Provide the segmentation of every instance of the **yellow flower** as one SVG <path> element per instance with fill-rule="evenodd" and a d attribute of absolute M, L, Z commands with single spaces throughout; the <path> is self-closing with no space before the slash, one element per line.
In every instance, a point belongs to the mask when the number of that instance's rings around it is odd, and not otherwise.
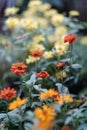
<path fill-rule="evenodd" d="M 59 96 L 59 92 L 57 92 L 57 91 L 53 89 L 50 89 L 46 92 L 40 92 L 40 100 L 46 100 L 48 98 L 57 98 Z"/>
<path fill-rule="evenodd" d="M 15 17 L 11 17 L 7 19 L 5 23 L 5 25 L 8 27 L 6 28 L 13 29 L 18 26 L 19 22 L 19 19 Z"/>
<path fill-rule="evenodd" d="M 47 35 L 47 39 L 50 41 L 48 42 L 54 42 L 58 40 L 58 36 L 54 35 L 50 35 L 48 37 Z"/>
<path fill-rule="evenodd" d="M 39 0 L 32 0 L 31 2 L 30 0 L 28 7 L 33 8 L 39 8 L 37 7 L 41 6 L 42 2 Z"/>
<path fill-rule="evenodd" d="M 27 47 L 26 47 L 28 52 L 31 52 L 36 50 L 43 51 L 45 49 L 43 45 L 42 44 L 34 43 L 30 43 L 32 44 L 28 44 Z"/>
<path fill-rule="evenodd" d="M 79 12 L 75 10 L 71 10 L 69 13 L 70 16 L 79 16 L 81 14 Z"/>
<path fill-rule="evenodd" d="M 40 28 L 47 28 L 48 27 L 48 23 L 47 19 L 41 18 L 38 17 L 37 20 L 37 22 Z"/>
<path fill-rule="evenodd" d="M 9 8 L 5 9 L 5 15 L 13 15 L 17 13 L 19 9 L 15 7 L 11 7 L 13 8 Z"/>
<path fill-rule="evenodd" d="M 44 3 L 46 4 L 42 4 L 39 8 L 39 11 L 42 12 L 44 12 L 50 9 L 51 7 L 52 6 L 48 3 Z"/>
<path fill-rule="evenodd" d="M 56 74 L 56 78 L 60 79 L 64 78 L 68 77 L 67 76 L 66 72 L 57 72 Z"/>
<path fill-rule="evenodd" d="M 20 25 L 19 26 L 27 30 L 31 30 L 30 31 L 34 30 L 38 28 L 38 24 L 37 23 L 34 19 L 30 18 L 24 18 L 20 20 Z"/>
<path fill-rule="evenodd" d="M 53 56 L 52 51 L 46 51 L 45 53 L 44 51 L 43 57 L 46 59 L 52 58 Z"/>
<path fill-rule="evenodd" d="M 84 36 L 81 40 L 81 44 L 86 45 L 87 45 L 87 36 Z"/>
<path fill-rule="evenodd" d="M 53 49 L 55 49 L 55 51 L 54 55 L 58 56 L 57 55 L 59 56 L 62 55 L 66 54 L 67 50 L 68 50 L 69 44 L 67 42 L 65 45 L 63 40 L 59 40 L 61 39 L 59 38 L 54 45 Z"/>
<path fill-rule="evenodd" d="M 38 43 L 45 40 L 44 36 L 40 35 L 38 35 L 33 38 L 33 42 Z"/>
<path fill-rule="evenodd" d="M 64 99 L 62 95 L 58 96 L 60 97 L 57 97 L 55 101 L 56 103 L 61 105 L 62 103 L 63 105 Z"/>
<path fill-rule="evenodd" d="M 57 11 L 54 9 L 50 9 L 52 10 L 48 10 L 44 12 L 44 16 L 48 18 L 53 16 L 56 15 L 57 15 Z"/>
<path fill-rule="evenodd" d="M 58 26 L 60 27 L 56 28 L 55 33 L 57 35 L 65 35 L 68 31 L 67 27 L 62 26 Z"/>
<path fill-rule="evenodd" d="M 36 108 L 35 111 L 35 115 L 36 117 L 39 121 L 37 126 L 39 126 L 37 127 L 45 130 L 51 130 L 51 129 L 53 125 L 53 120 L 54 120 L 56 115 L 55 111 L 53 107 L 49 107 L 45 105 L 44 105 L 42 109 L 40 108 Z"/>
<path fill-rule="evenodd" d="M 73 98 L 68 94 L 64 94 L 63 97 L 65 102 L 73 102 Z"/>
<path fill-rule="evenodd" d="M 35 62 L 39 60 L 41 58 L 37 58 L 29 55 L 27 59 L 26 58 L 26 62 L 27 64 Z"/>
<path fill-rule="evenodd" d="M 8 109 L 9 110 L 13 110 L 17 108 L 19 108 L 28 101 L 26 100 L 28 99 L 23 98 L 25 99 L 20 99 L 20 97 L 17 97 L 17 99 L 13 101 L 13 102 L 9 104 Z"/>
<path fill-rule="evenodd" d="M 56 14 L 58 15 L 54 15 L 51 20 L 51 23 L 55 26 L 57 26 L 63 22 L 64 18 L 65 17 L 61 14 Z"/>
<path fill-rule="evenodd" d="M 56 98 L 55 102 L 59 104 L 64 104 L 62 103 L 66 102 L 72 103 L 73 102 L 73 98 L 69 95 L 71 94 L 62 94 L 64 95 L 60 95 L 60 96 Z"/>

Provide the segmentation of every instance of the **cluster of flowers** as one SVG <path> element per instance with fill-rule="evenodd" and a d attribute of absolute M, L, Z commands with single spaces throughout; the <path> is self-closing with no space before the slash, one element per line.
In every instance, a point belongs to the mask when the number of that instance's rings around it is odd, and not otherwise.
<path fill-rule="evenodd" d="M 37 102 L 43 102 L 40 107 L 35 107 L 34 115 L 35 117 L 33 118 L 37 118 L 37 121 L 35 121 L 31 129 L 31 130 L 35 129 L 42 130 L 50 130 L 54 128 L 55 128 L 57 119 L 57 113 L 53 104 L 58 104 L 60 106 L 66 104 L 75 102 L 74 101 L 74 100 L 69 93 L 65 93 L 65 92 L 62 93 L 57 90 L 53 88 L 49 88 L 48 90 L 44 91 L 40 91 L 39 96 L 39 101 Z M 33 103 L 33 101 L 29 99 L 30 94 L 29 96 L 28 94 L 28 98 L 26 94 L 23 98 L 23 99 L 20 98 L 17 93 L 15 89 L 13 88 L 7 87 L 0 91 L 0 99 L 3 99 L 11 102 L 8 102 L 8 107 L 6 108 L 10 111 L 17 109 L 21 110 L 21 107 L 29 102 L 31 102 L 32 105 Z M 26 70 L 29 67 L 22 62 L 18 62 L 13 64 L 12 63 L 11 69 L 10 69 L 12 73 L 18 75 L 16 76 L 21 76 L 25 75 L 25 78 L 27 74 Z M 72 44 L 76 42 L 77 39 L 75 35 L 74 34 L 70 34 L 66 36 L 65 35 L 64 40 L 65 45 L 68 41 L 68 45 L 69 43 L 71 47 L 72 45 Z M 44 79 L 48 79 L 51 75 L 46 71 L 44 70 L 41 71 L 36 73 L 36 78 L 39 79 L 41 78 L 44 82 Z M 56 68 L 61 70 L 61 71 L 66 68 L 67 64 L 64 62 L 59 62 L 56 64 Z M 34 51 L 30 53 L 35 58 L 40 58 L 42 56 L 42 52 L 38 51 Z M 71 126 L 67 125 L 63 125 L 65 126 L 60 126 L 61 128 L 61 130 L 71 130 Z M 30 93 L 33 93 L 33 90 L 31 89 Z M 23 128 L 21 127 L 17 127 L 21 130 Z M 63 85 L 62 88 L 63 90 Z M 24 94 L 24 91 L 23 92 Z"/>
<path fill-rule="evenodd" d="M 6 52 L 9 51 L 8 55 L 12 54 L 12 57 L 7 57 L 9 64 L 13 63 L 12 64 L 10 69 L 11 71 L 10 75 L 18 78 L 19 82 L 17 82 L 17 90 L 12 87 L 7 87 L 0 90 L 0 100 L 1 105 L 0 110 L 2 111 L 0 114 L 0 120 L 3 122 L 0 125 L 2 127 L 6 130 L 18 129 L 19 130 L 75 130 L 79 129 L 83 122 L 85 127 L 86 118 L 85 114 L 87 111 L 84 107 L 87 100 L 85 98 L 81 99 L 75 98 L 75 94 L 74 96 L 69 93 L 68 87 L 68 83 L 74 84 L 72 80 L 76 77 L 76 68 L 78 69 L 80 65 L 75 64 L 75 60 L 73 60 L 72 50 L 73 44 L 77 41 L 77 37 L 72 32 L 76 31 L 77 23 L 73 24 L 75 28 L 70 25 L 73 16 L 77 16 L 80 14 L 75 11 L 70 11 L 70 17 L 67 17 L 63 14 L 61 14 L 54 9 L 51 9 L 50 4 L 44 4 L 39 0 L 31 0 L 27 10 L 23 12 L 24 13 L 20 16 L 14 14 L 18 11 L 18 8 L 8 8 L 5 12 L 6 16 L 12 16 L 8 18 L 5 23 L 7 28 L 12 31 L 11 38 L 6 37 L 6 40 L 2 38 L 2 44 L 5 45 Z M 74 77 L 73 79 L 73 75 L 72 68 L 74 72 Z M 2 113 L 6 114 L 3 118 Z M 81 116 L 81 111 L 83 113 Z M 80 120 L 82 118 L 85 120 Z"/>

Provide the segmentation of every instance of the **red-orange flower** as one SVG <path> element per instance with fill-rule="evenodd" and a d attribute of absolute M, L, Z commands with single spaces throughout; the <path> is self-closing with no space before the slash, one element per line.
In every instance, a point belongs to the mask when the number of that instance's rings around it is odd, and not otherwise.
<path fill-rule="evenodd" d="M 1 90 L 0 94 L 0 98 L 8 100 L 10 100 L 15 97 L 16 93 L 16 90 L 13 88 L 7 87 L 9 88 L 3 88 L 5 89 Z"/>
<path fill-rule="evenodd" d="M 72 34 L 70 34 L 64 37 L 64 43 L 70 42 L 68 43 L 71 44 L 75 43 L 77 39 L 76 35 Z"/>
<path fill-rule="evenodd" d="M 43 53 L 41 51 L 37 50 L 33 51 L 32 50 L 31 55 L 36 58 L 37 58 L 41 57 Z"/>
<path fill-rule="evenodd" d="M 16 74 L 17 75 L 26 74 L 26 70 L 27 66 L 22 62 L 18 62 L 14 64 L 12 64 L 11 68 L 11 72 Z"/>
<path fill-rule="evenodd" d="M 46 71 L 41 71 L 35 75 L 37 76 L 35 77 L 40 78 L 48 78 L 50 76 L 48 72 Z"/>
<path fill-rule="evenodd" d="M 71 130 L 70 126 L 63 126 L 61 130 Z"/>
<path fill-rule="evenodd" d="M 64 62 L 59 62 L 58 64 L 57 62 L 56 68 L 60 69 L 61 68 L 65 67 L 66 65 L 66 63 Z"/>

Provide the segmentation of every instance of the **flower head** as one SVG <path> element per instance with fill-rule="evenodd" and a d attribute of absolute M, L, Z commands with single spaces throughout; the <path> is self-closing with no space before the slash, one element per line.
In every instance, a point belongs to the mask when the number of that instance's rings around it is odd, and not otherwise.
<path fill-rule="evenodd" d="M 15 97 L 16 93 L 16 90 L 13 88 L 7 87 L 9 88 L 4 88 L 4 89 L 0 91 L 0 98 L 8 100 L 10 100 Z"/>
<path fill-rule="evenodd" d="M 10 103 L 8 107 L 9 110 L 13 110 L 17 108 L 19 108 L 27 102 L 27 99 L 23 98 L 25 99 L 20 99 L 20 97 L 17 97 L 17 99 Z"/>
<path fill-rule="evenodd" d="M 58 64 L 57 62 L 56 68 L 60 69 L 61 68 L 65 67 L 66 65 L 66 63 L 64 62 L 59 62 Z"/>
<path fill-rule="evenodd" d="M 36 108 L 35 111 L 35 115 L 37 119 L 38 117 L 39 122 L 38 123 L 38 127 L 43 129 L 50 130 L 52 127 L 52 122 L 54 119 L 56 115 L 55 111 L 53 107 L 49 107 L 45 105 L 44 105 L 42 109 L 40 108 Z"/>
<path fill-rule="evenodd" d="M 62 103 L 67 102 L 72 103 L 73 102 L 73 98 L 68 94 L 62 94 L 64 95 L 59 95 L 61 96 L 57 97 L 55 101 L 56 101 L 56 103 L 60 104 L 64 104 Z"/>
<path fill-rule="evenodd" d="M 26 74 L 25 68 L 26 70 L 27 66 L 22 62 L 18 62 L 13 64 L 12 64 L 11 68 L 11 72 L 16 74 L 17 75 Z"/>
<path fill-rule="evenodd" d="M 68 43 L 71 44 L 75 43 L 77 39 L 76 35 L 72 34 L 70 34 L 64 37 L 64 43 L 70 42 Z"/>
<path fill-rule="evenodd" d="M 70 12 L 69 10 L 69 15 L 73 17 L 78 16 L 81 14 L 76 10 L 71 10 Z"/>
<path fill-rule="evenodd" d="M 48 98 L 53 98 L 54 99 L 58 97 L 59 96 L 59 92 L 57 92 L 57 91 L 53 89 L 50 89 L 46 92 L 40 92 L 40 100 L 46 100 Z"/>
<path fill-rule="evenodd" d="M 32 51 L 31 54 L 33 57 L 38 58 L 42 56 L 42 52 L 38 50 L 34 50 L 36 51 Z"/>
<path fill-rule="evenodd" d="M 48 78 L 50 76 L 48 72 L 46 71 L 41 71 L 37 73 L 36 77 L 39 78 Z"/>

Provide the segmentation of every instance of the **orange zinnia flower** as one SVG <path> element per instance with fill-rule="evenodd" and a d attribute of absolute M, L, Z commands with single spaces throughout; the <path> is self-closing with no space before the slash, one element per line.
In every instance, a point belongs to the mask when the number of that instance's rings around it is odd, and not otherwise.
<path fill-rule="evenodd" d="M 75 43 L 77 39 L 76 35 L 72 34 L 70 34 L 64 37 L 64 43 L 70 42 L 68 43 L 71 44 Z"/>
<path fill-rule="evenodd" d="M 10 100 L 15 97 L 16 93 L 16 90 L 13 88 L 7 87 L 9 88 L 4 88 L 4 89 L 0 91 L 0 98 L 8 100 Z"/>
<path fill-rule="evenodd" d="M 73 102 L 73 98 L 68 94 L 65 94 L 61 95 L 55 99 L 56 103 L 61 104 L 63 104 L 65 102 L 71 102 L 69 103 Z"/>
<path fill-rule="evenodd" d="M 26 71 L 25 71 L 27 67 L 23 62 L 18 62 L 14 64 L 11 66 L 11 72 L 16 74 L 17 75 L 26 74 Z"/>
<path fill-rule="evenodd" d="M 38 126 L 39 128 L 46 129 L 46 130 L 51 129 L 53 123 L 52 122 L 55 118 L 56 114 L 54 108 L 53 107 L 49 107 L 45 105 L 44 105 L 42 109 L 41 108 L 37 108 L 35 109 L 35 113 L 36 119 L 37 117 L 39 121 Z"/>
<path fill-rule="evenodd" d="M 40 100 L 46 100 L 48 98 L 53 98 L 54 99 L 58 97 L 59 96 L 59 92 L 57 92 L 57 91 L 53 89 L 50 89 L 46 92 L 41 92 L 40 95 Z"/>
<path fill-rule="evenodd" d="M 57 62 L 56 68 L 60 69 L 61 68 L 65 67 L 66 65 L 66 63 L 64 62 L 59 62 L 58 64 Z"/>
<path fill-rule="evenodd" d="M 33 57 L 38 58 L 42 56 L 42 52 L 38 50 L 34 50 L 36 51 L 32 51 L 31 54 Z"/>
<path fill-rule="evenodd" d="M 17 99 L 10 103 L 8 107 L 9 110 L 13 110 L 17 108 L 19 108 L 28 101 L 27 100 L 26 98 L 22 99 L 19 98 L 21 97 L 17 97 Z"/>
<path fill-rule="evenodd" d="M 70 126 L 63 126 L 61 130 L 71 130 Z"/>
<path fill-rule="evenodd" d="M 36 77 L 39 78 L 48 78 L 50 76 L 48 72 L 46 71 L 39 71 L 41 72 L 37 73 Z"/>

